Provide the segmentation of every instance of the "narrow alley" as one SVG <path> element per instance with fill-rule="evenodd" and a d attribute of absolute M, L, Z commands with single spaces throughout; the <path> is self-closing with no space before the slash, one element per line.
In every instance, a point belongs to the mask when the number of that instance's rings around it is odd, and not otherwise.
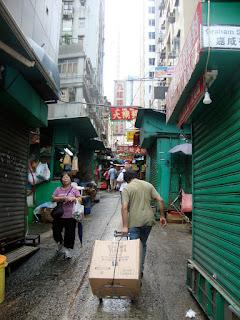
<path fill-rule="evenodd" d="M 113 231 L 121 228 L 120 199 L 118 193 L 110 193 L 102 192 L 100 202 L 93 207 L 92 214 L 88 215 L 84 221 L 84 235 L 83 248 L 77 240 L 74 251 L 74 258 L 67 260 L 56 256 L 56 246 L 52 238 L 50 229 L 42 234 L 40 249 L 37 253 L 13 270 L 6 280 L 6 300 L 0 307 L 1 320 L 17 319 L 22 320 L 41 320 L 46 319 L 51 320 L 96 319 L 133 319 L 180 320 L 185 319 L 186 312 L 191 308 L 197 313 L 196 320 L 205 319 L 198 305 L 190 295 L 185 284 L 186 270 L 186 261 L 191 255 L 191 233 L 188 226 L 183 224 L 169 224 L 166 229 L 161 229 L 157 224 L 153 229 L 148 242 L 148 251 L 146 259 L 146 265 L 143 280 L 141 296 L 137 302 L 132 304 L 130 300 L 118 300 L 104 299 L 102 306 L 96 297 L 92 295 L 88 280 L 88 274 L 92 247 L 95 239 L 108 240 L 113 238 Z"/>

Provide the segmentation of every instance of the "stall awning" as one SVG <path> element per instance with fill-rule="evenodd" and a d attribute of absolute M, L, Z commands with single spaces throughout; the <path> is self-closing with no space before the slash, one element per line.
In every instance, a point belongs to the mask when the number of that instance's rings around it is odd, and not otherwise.
<path fill-rule="evenodd" d="M 104 150 L 106 149 L 104 145 L 103 141 L 102 141 L 98 139 L 91 139 L 89 142 L 89 147 L 94 150 Z"/>
<path fill-rule="evenodd" d="M 40 56 L 40 51 L 37 47 L 37 45 L 30 44 L 20 29 L 4 4 L 2 0 L 0 0 L 0 49 L 1 65 L 6 65 L 12 67 L 20 72 L 28 83 L 32 86 L 44 101 L 57 101 L 60 95 L 60 86 L 57 68 L 51 60 L 45 53 L 42 60 Z"/>
<path fill-rule="evenodd" d="M 78 117 L 77 118 L 73 118 L 59 119 L 49 120 L 49 125 L 53 126 L 58 125 L 56 126 L 61 126 L 68 129 L 73 131 L 76 137 L 80 140 L 84 142 L 87 139 L 91 139 L 99 137 L 89 117 Z"/>

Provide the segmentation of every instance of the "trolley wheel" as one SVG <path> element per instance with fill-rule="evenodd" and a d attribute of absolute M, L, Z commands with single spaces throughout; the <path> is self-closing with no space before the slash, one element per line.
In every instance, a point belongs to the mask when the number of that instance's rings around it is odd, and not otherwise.
<path fill-rule="evenodd" d="M 99 298 L 99 303 L 102 304 L 103 302 L 103 298 Z"/>

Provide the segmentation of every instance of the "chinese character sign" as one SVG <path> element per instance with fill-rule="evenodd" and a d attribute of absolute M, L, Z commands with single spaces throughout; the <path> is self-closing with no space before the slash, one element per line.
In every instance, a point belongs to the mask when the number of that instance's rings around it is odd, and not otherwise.
<path fill-rule="evenodd" d="M 136 119 L 138 110 L 136 109 L 138 108 L 130 107 L 123 107 L 125 108 L 119 107 L 110 107 L 111 119 L 112 121 L 117 120 L 132 120 Z"/>
<path fill-rule="evenodd" d="M 238 26 L 218 25 L 214 25 L 216 26 L 209 26 L 211 27 L 203 26 L 203 41 L 202 45 L 203 47 L 207 47 L 209 46 L 214 48 L 231 49 L 240 49 L 240 27 Z"/>
<path fill-rule="evenodd" d="M 138 146 L 139 147 L 131 146 L 118 146 L 117 148 L 117 152 L 118 154 L 122 153 L 129 154 L 142 155 L 146 154 L 146 149 L 144 149 Z"/>
<path fill-rule="evenodd" d="M 125 101 L 126 91 L 125 89 L 126 83 L 125 81 L 121 81 L 117 80 L 116 82 L 115 80 L 114 93 L 114 105 L 120 107 L 124 106 L 126 102 Z"/>

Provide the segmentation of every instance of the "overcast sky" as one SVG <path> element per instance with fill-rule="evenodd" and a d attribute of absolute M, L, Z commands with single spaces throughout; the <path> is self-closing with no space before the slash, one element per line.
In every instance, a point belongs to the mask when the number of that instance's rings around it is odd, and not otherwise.
<path fill-rule="evenodd" d="M 142 20 L 141 13 L 141 0 L 105 0 L 105 40 L 104 73 L 104 93 L 110 102 L 113 102 L 113 96 L 114 80 L 121 80 L 127 79 L 128 76 L 139 76 L 140 68 L 140 25 Z"/>

